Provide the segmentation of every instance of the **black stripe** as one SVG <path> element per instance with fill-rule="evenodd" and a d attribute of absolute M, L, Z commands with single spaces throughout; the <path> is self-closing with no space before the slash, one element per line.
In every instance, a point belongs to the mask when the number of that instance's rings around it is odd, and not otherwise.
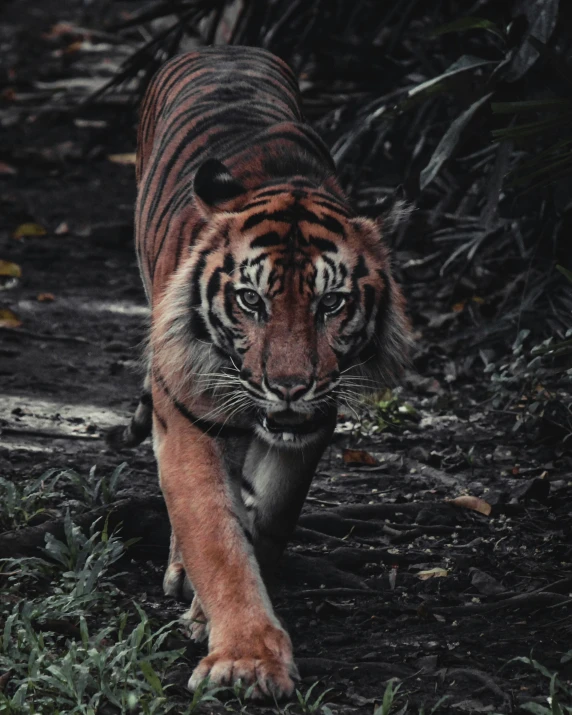
<path fill-rule="evenodd" d="M 206 324 L 202 316 L 197 309 L 191 309 L 190 313 L 189 328 L 194 338 L 204 342 L 211 342 L 211 338 Z"/>
<path fill-rule="evenodd" d="M 335 243 L 327 239 L 319 238 L 321 237 L 310 236 L 310 244 L 316 246 L 320 251 L 324 252 L 324 251 L 337 253 L 338 249 Z"/>
<path fill-rule="evenodd" d="M 161 426 L 166 432 L 167 430 L 167 424 L 163 417 L 159 414 L 155 407 L 154 409 L 153 407 L 153 412 L 155 417 Z"/>
<path fill-rule="evenodd" d="M 234 290 L 233 285 L 229 282 L 227 282 L 224 287 L 224 305 L 225 311 L 227 316 L 233 324 L 237 324 L 239 322 L 235 315 L 234 310 Z"/>
<path fill-rule="evenodd" d="M 213 272 L 208 282 L 207 287 L 207 292 L 206 296 L 209 307 L 220 290 L 221 284 L 221 276 L 222 268 L 216 268 Z"/>
<path fill-rule="evenodd" d="M 193 413 L 172 395 L 160 373 L 155 369 L 153 372 L 155 378 L 179 413 L 183 416 L 195 427 L 209 436 L 224 439 L 233 437 L 248 436 L 252 435 L 253 429 L 222 424 L 201 418 Z"/>
<path fill-rule="evenodd" d="M 268 248 L 274 246 L 281 245 L 284 243 L 284 239 L 276 232 L 268 232 L 259 236 L 251 242 L 250 247 L 253 249 L 264 248 Z"/>
<path fill-rule="evenodd" d="M 256 492 L 254 486 L 243 476 L 241 479 L 241 488 L 243 488 L 248 494 L 252 496 L 256 496 Z"/>
<path fill-rule="evenodd" d="M 366 284 L 363 289 L 364 299 L 364 306 L 365 320 L 366 324 L 369 323 L 373 310 L 375 306 L 375 290 L 372 285 Z"/>
<path fill-rule="evenodd" d="M 360 255 L 357 263 L 352 273 L 352 282 L 355 284 L 358 279 L 368 276 L 369 272 L 363 255 Z"/>
<path fill-rule="evenodd" d="M 241 232 L 252 228 L 267 219 L 271 215 L 266 212 L 260 212 L 252 215 L 244 222 L 241 228 Z"/>
<path fill-rule="evenodd" d="M 344 218 L 350 218 L 352 214 L 345 208 L 328 200 L 318 199 L 313 198 L 313 204 L 320 206 L 336 213 Z"/>

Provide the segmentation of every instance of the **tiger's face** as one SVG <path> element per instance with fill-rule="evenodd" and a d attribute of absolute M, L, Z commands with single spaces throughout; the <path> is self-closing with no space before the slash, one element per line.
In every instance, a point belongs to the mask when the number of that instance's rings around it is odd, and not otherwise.
<path fill-rule="evenodd" d="M 387 377 L 402 356 L 403 317 L 400 294 L 391 276 L 387 253 L 375 222 L 350 215 L 348 209 L 323 190 L 302 181 L 242 193 L 219 209 L 202 207 L 206 223 L 200 240 L 194 245 L 184 271 L 191 312 L 188 324 L 195 341 L 190 372 L 201 375 L 194 383 L 198 389 L 209 391 L 227 406 L 227 418 L 236 412 L 252 418 L 257 433 L 270 443 L 280 446 L 298 446 L 322 435 L 339 400 L 352 400 L 357 393 L 372 388 L 377 377 Z"/>

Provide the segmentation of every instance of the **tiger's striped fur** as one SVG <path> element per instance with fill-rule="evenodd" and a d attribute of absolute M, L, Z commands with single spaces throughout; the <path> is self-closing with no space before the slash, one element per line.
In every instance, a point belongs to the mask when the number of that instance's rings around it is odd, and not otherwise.
<path fill-rule="evenodd" d="M 403 362 L 408 338 L 401 294 L 392 277 L 387 252 L 375 222 L 355 215 L 337 181 L 333 162 L 323 142 L 303 120 L 295 77 L 284 63 L 264 50 L 223 46 L 180 56 L 167 63 L 154 78 L 144 100 L 138 138 L 136 230 L 137 255 L 152 314 L 148 380 L 153 402 L 146 398 L 126 439 L 139 440 L 152 413 L 154 447 L 172 528 L 171 556 L 164 583 L 166 593 L 194 590 L 195 598 L 187 619 L 193 637 L 209 636 L 209 653 L 195 670 L 189 684 L 192 689 L 206 676 L 218 684 L 241 680 L 255 685 L 253 695 L 291 695 L 296 674 L 290 640 L 273 612 L 261 574 L 279 557 L 296 523 L 315 468 L 333 432 L 338 401 L 390 379 Z"/>

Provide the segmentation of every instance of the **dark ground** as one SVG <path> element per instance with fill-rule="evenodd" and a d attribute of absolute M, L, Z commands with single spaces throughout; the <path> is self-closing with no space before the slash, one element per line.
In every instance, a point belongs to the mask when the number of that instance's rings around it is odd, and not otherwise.
<path fill-rule="evenodd" d="M 305 684 L 317 679 L 332 690 L 326 700 L 334 713 L 371 713 L 392 676 L 403 681 L 400 707 L 408 700 L 410 713 L 448 696 L 440 712 L 516 712 L 524 702 L 546 702 L 547 680 L 523 665 L 505 665 L 513 657 L 531 655 L 553 671 L 572 642 L 572 460 L 570 450 L 513 430 L 514 416 L 492 409 L 482 363 L 467 356 L 454 330 L 462 331 L 462 316 L 437 299 L 432 282 L 415 280 L 403 270 L 401 278 L 416 332 L 414 366 L 397 397 L 415 408 L 416 419 L 368 438 L 340 421 L 340 431 L 321 464 L 295 537 L 280 568 L 275 607 L 288 626 Z M 1 475 L 20 483 L 52 467 L 71 467 L 86 475 L 92 465 L 105 474 L 125 460 L 130 468 L 121 496 L 128 498 L 159 494 L 150 444 L 120 455 L 107 450 L 101 437 L 105 429 L 126 419 L 138 395 L 137 359 L 145 331 L 146 309 L 132 247 L 133 166 L 112 163 L 107 155 L 134 151 L 132 126 L 108 118 L 106 126 L 78 126 L 69 120 L 3 122 L 6 141 L 0 157 L 16 171 L 0 176 L 0 258 L 20 264 L 23 274 L 19 285 L 1 294 L 2 307 L 14 310 L 22 327 L 0 330 L 1 409 L 0 413 Z M 167 547 L 164 528 L 145 537 L 134 550 L 121 588 L 162 622 L 176 617 L 184 607 L 165 598 L 160 588 Z M 444 502 L 460 495 L 480 497 L 493 507 L 489 516 Z M 182 686 L 204 648 L 193 646 L 172 679 Z M 31 220 L 47 228 L 47 235 L 15 240 L 13 230 Z M 371 465 L 344 462 L 344 448 L 364 450 L 374 459 Z M 4 96 L 3 117 L 10 117 L 19 105 L 17 97 Z M 444 568 L 442 575 L 422 580 L 418 572 Z M 37 300 L 44 293 L 54 294 L 51 302 Z M 40 40 L 34 52 L 46 51 Z"/>

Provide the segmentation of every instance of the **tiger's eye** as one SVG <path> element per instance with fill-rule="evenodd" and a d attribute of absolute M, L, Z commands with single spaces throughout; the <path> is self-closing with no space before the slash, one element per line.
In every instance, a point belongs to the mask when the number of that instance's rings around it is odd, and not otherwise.
<path fill-rule="evenodd" d="M 261 302 L 261 298 L 256 291 L 250 290 L 245 290 L 240 292 L 240 297 L 242 301 L 247 307 L 251 308 L 255 308 L 259 306 Z"/>
<path fill-rule="evenodd" d="M 335 310 L 341 306 L 345 301 L 345 295 L 338 293 L 331 292 L 324 295 L 321 300 L 321 305 L 326 311 L 331 312 Z"/>

